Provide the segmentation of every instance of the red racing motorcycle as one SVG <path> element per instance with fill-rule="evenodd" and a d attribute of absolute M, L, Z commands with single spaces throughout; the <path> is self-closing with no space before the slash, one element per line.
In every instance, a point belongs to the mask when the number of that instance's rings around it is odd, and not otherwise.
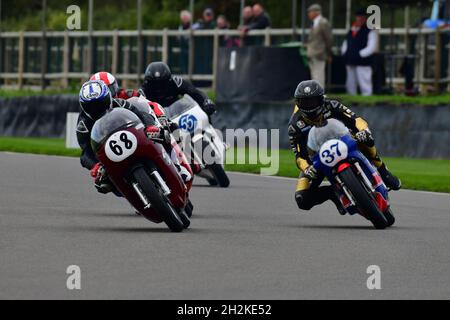
<path fill-rule="evenodd" d="M 149 220 L 156 223 L 165 222 L 171 231 L 180 232 L 191 224 L 186 212 L 192 209 L 188 196 L 188 191 L 169 155 L 161 144 L 148 138 L 144 131 L 144 125 L 137 115 L 125 108 L 114 108 L 96 122 L 91 133 L 91 143 L 98 160 L 103 164 L 110 180 L 121 194 L 125 197 L 136 210 Z"/>

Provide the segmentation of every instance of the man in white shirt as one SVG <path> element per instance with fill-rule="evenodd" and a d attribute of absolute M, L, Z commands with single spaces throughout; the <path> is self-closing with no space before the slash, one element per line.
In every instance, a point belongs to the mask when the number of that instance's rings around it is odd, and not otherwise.
<path fill-rule="evenodd" d="M 331 62 L 332 36 L 331 27 L 327 19 L 321 15 L 321 6 L 317 4 L 313 4 L 307 9 L 308 17 L 312 22 L 309 36 L 306 43 L 307 51 L 307 55 L 309 59 L 309 64 L 312 80 L 316 80 L 325 88 L 325 73 L 326 61 Z"/>
<path fill-rule="evenodd" d="M 353 95 L 357 95 L 358 86 L 362 95 L 369 96 L 373 94 L 372 75 L 372 71 L 373 55 L 377 49 L 378 41 L 378 33 L 374 30 L 370 30 L 367 26 L 367 16 L 365 11 L 358 11 L 356 15 L 356 19 L 348 33 L 346 39 L 341 47 L 341 51 L 345 59 L 347 74 L 346 85 L 347 93 Z"/>

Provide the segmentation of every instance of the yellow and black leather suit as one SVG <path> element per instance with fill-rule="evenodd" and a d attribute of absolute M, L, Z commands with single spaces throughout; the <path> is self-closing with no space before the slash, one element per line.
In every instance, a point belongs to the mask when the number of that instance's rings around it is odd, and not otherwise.
<path fill-rule="evenodd" d="M 307 191 L 312 187 L 314 189 L 318 188 L 323 178 L 312 182 L 303 173 L 312 163 L 310 157 L 310 153 L 307 146 L 308 134 L 314 123 L 303 117 L 296 104 L 290 120 L 288 129 L 290 142 L 291 146 L 296 158 L 296 163 L 301 172 L 297 185 L 296 192 Z M 368 129 L 368 124 L 363 118 L 359 117 L 343 104 L 336 100 L 324 99 L 324 110 L 320 121 L 332 118 L 339 120 L 349 129 L 352 134 Z M 381 167 L 383 164 L 378 154 L 373 141 L 366 144 L 358 143 L 359 149 L 377 168 Z M 313 206 L 329 199 L 329 195 L 330 189 L 321 193 L 316 190 L 315 194 L 307 194 L 306 203 L 302 209 L 308 210 Z M 316 199 L 308 199 L 314 197 Z"/>

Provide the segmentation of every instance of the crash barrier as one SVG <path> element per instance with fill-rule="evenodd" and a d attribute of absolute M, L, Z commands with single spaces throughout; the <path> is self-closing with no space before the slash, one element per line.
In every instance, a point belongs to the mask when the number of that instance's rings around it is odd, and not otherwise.
<path fill-rule="evenodd" d="M 242 48 L 220 48 L 219 53 L 216 82 L 217 80 L 216 98 L 218 102 L 249 102 L 286 101 L 292 97 L 293 90 L 300 81 L 310 79 L 310 73 L 306 56 L 299 47 L 246 47 Z M 327 87 L 332 83 L 332 92 L 345 92 L 346 71 L 345 62 L 343 56 L 333 56 Z M 375 54 L 372 67 L 373 71 L 373 88 L 375 93 L 381 93 L 386 83 L 386 75 L 384 61 L 386 57 L 382 54 Z"/>
<path fill-rule="evenodd" d="M 77 97 L 72 95 L 64 96 L 37 96 L 13 98 L 8 99 L 0 98 L 0 135 L 5 136 L 36 137 L 40 137 L 61 138 L 65 136 L 66 118 L 66 112 L 79 112 L 79 106 Z"/>
<path fill-rule="evenodd" d="M 450 120 L 450 106 L 421 106 L 377 105 L 375 106 L 352 106 L 352 110 L 368 121 L 381 154 L 388 156 L 424 158 L 450 158 L 450 128 L 448 124 Z M 287 133 L 288 122 L 293 110 L 292 104 L 288 103 L 255 104 L 245 103 L 232 103 L 230 104 L 220 104 L 220 113 L 214 121 L 214 127 L 223 130 L 227 128 L 241 128 L 245 130 L 252 128 L 261 129 L 280 129 L 280 148 L 290 148 Z"/>
<path fill-rule="evenodd" d="M 369 123 L 374 135 L 378 147 L 382 155 L 391 156 L 429 158 L 450 158 L 450 126 L 450 106 L 423 106 L 387 105 L 365 106 L 352 106 L 352 110 L 366 119 Z M 0 136 L 43 137 L 64 137 L 66 133 L 66 113 L 79 111 L 77 96 L 41 96 L 5 99 L 0 97 Z M 289 148 L 287 125 L 292 112 L 292 103 L 284 103 L 269 103 L 263 104 L 239 103 L 219 104 L 219 113 L 213 117 L 213 123 L 215 127 L 222 130 L 233 128 L 250 129 L 280 129 L 280 148 Z"/>
<path fill-rule="evenodd" d="M 292 88 L 295 88 L 299 81 L 310 79 L 308 66 L 302 58 L 299 50 L 295 48 L 281 48 L 247 47 L 245 48 L 224 48 L 220 49 L 219 53 L 217 77 L 217 92 L 216 96 L 218 102 L 243 102 L 284 101 L 289 99 L 292 95 Z"/>

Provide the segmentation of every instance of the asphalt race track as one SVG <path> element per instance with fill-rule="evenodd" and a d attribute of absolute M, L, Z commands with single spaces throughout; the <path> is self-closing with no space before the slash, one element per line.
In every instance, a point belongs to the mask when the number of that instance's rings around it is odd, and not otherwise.
<path fill-rule="evenodd" d="M 230 174 L 232 186 L 225 190 L 210 187 L 199 178 L 192 193 L 195 210 L 191 228 L 180 234 L 169 233 L 165 225 L 157 225 L 135 215 L 128 204 L 114 197 L 97 194 L 86 171 L 80 167 L 78 159 L 4 153 L 0 153 L 0 299 L 118 299 L 383 299 L 450 298 L 450 195 L 402 190 L 391 195 L 397 219 L 396 227 L 382 231 L 375 230 L 361 217 L 340 216 L 330 203 L 314 209 L 308 214 L 299 214 L 293 199 L 294 180 L 236 174 Z M 81 290 L 68 290 L 66 269 L 70 264 L 81 267 Z M 381 290 L 367 290 L 368 265 L 378 265 L 381 270 Z"/>

